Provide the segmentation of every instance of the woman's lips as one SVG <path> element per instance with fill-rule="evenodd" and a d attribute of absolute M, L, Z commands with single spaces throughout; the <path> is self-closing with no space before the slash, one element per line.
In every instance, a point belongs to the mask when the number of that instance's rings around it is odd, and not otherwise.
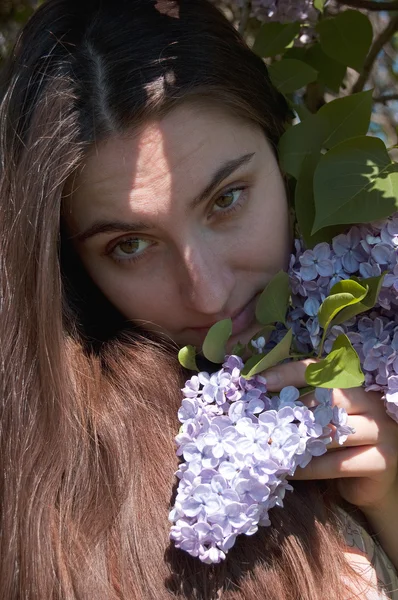
<path fill-rule="evenodd" d="M 253 322 L 255 318 L 255 309 L 258 297 L 257 293 L 249 302 L 236 316 L 232 318 L 232 335 L 235 336 L 240 334 L 246 330 Z"/>
<path fill-rule="evenodd" d="M 259 294 L 256 294 L 241 310 L 232 317 L 230 317 L 232 321 L 232 337 L 240 334 L 244 331 L 253 323 L 255 316 L 255 310 L 256 304 Z M 208 330 L 215 323 L 212 323 L 207 326 L 203 327 L 193 327 L 188 329 L 196 332 L 200 334 L 206 334 Z"/>

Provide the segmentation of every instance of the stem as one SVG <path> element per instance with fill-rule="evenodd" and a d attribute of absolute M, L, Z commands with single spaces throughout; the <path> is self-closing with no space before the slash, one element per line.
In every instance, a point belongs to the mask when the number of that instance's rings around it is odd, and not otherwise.
<path fill-rule="evenodd" d="M 369 10 L 370 11 L 391 11 L 398 10 L 398 2 L 397 0 L 381 2 L 377 2 L 373 0 L 335 0 L 338 4 L 350 7 Z"/>
<path fill-rule="evenodd" d="M 245 32 L 249 18 L 250 14 L 251 4 L 251 0 L 245 0 L 244 4 L 241 11 L 241 16 L 239 25 L 238 29 L 239 33 L 243 36 Z"/>
<path fill-rule="evenodd" d="M 308 394 L 313 392 L 315 389 L 315 387 L 309 385 L 304 387 L 299 390 L 300 392 L 300 398 Z"/>
<path fill-rule="evenodd" d="M 387 26 L 374 41 L 371 47 L 368 55 L 365 61 L 363 69 L 352 89 L 352 93 L 354 93 L 362 91 L 368 78 L 379 53 L 385 45 L 398 29 L 398 15 L 395 15 L 389 22 Z M 398 2 L 397 4 L 397 10 L 398 8 Z"/>
<path fill-rule="evenodd" d="M 373 102 L 385 104 L 391 101 L 395 101 L 398 100 L 398 93 L 394 93 L 396 94 L 389 94 L 381 95 L 378 97 L 373 98 Z"/>

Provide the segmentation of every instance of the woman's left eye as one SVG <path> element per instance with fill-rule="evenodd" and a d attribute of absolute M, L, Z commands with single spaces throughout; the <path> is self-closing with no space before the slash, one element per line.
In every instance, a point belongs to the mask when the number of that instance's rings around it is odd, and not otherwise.
<path fill-rule="evenodd" d="M 244 191 L 244 188 L 236 188 L 227 191 L 220 195 L 215 201 L 212 208 L 212 213 L 228 212 L 233 210 L 239 206 L 239 201 Z"/>

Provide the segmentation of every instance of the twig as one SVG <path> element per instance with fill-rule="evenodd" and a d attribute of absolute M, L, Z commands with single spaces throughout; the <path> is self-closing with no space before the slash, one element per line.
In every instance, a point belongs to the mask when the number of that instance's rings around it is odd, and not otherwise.
<path fill-rule="evenodd" d="M 344 5 L 350 7 L 369 10 L 370 11 L 391 11 L 398 10 L 398 2 L 397 0 L 381 2 L 377 2 L 373 0 L 336 0 L 337 4 Z"/>
<path fill-rule="evenodd" d="M 368 78 L 379 53 L 383 47 L 395 33 L 398 29 L 398 15 L 395 15 L 389 22 L 387 26 L 374 41 L 371 47 L 368 55 L 365 61 L 363 69 L 352 89 L 352 93 L 354 93 L 362 91 Z"/>
<path fill-rule="evenodd" d="M 394 93 L 396 94 L 389 94 L 381 95 L 377 97 L 373 98 L 373 102 L 385 104 L 391 101 L 397 101 L 398 99 L 398 93 Z"/>
<path fill-rule="evenodd" d="M 245 0 L 244 4 L 241 11 L 240 21 L 238 29 L 239 33 L 243 36 L 246 29 L 250 14 L 251 6 L 251 0 Z"/>

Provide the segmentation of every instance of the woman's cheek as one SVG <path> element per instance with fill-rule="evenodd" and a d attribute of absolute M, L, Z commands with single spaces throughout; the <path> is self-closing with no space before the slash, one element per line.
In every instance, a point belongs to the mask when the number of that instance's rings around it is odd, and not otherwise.
<path fill-rule="evenodd" d="M 282 269 L 286 270 L 288 266 L 291 249 L 292 237 L 285 197 L 282 197 L 278 203 L 277 210 L 266 209 L 266 207 L 260 207 L 263 209 L 255 217 L 251 218 L 251 225 L 248 229 L 248 233 L 246 241 L 246 249 L 250 248 L 254 269 L 257 265 L 263 271 L 274 273 Z"/>

